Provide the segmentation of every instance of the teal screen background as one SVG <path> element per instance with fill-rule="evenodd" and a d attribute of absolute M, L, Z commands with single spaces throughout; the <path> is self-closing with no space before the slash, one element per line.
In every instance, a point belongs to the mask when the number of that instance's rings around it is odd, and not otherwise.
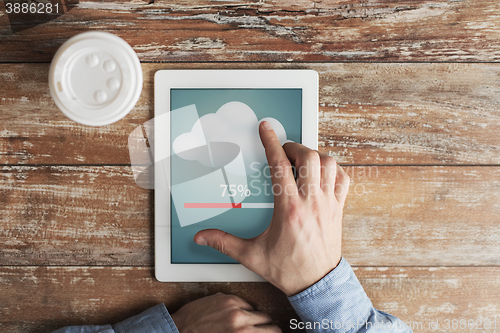
<path fill-rule="evenodd" d="M 184 107 L 195 104 L 200 117 L 210 113 L 214 113 L 223 105 L 234 100 L 247 104 L 255 113 L 259 120 L 266 117 L 273 117 L 282 123 L 287 135 L 287 139 L 296 142 L 301 142 L 302 104 L 302 89 L 171 89 L 171 111 Z M 273 209 L 268 208 L 258 209 L 231 209 L 221 214 L 198 223 L 181 228 L 172 197 L 171 200 L 171 262 L 176 264 L 189 263 L 238 263 L 234 260 L 207 246 L 197 245 L 193 240 L 194 235 L 201 230 L 211 228 L 217 228 L 243 238 L 249 238 L 257 236 L 267 228 L 272 217 Z M 273 202 L 269 174 L 264 172 L 266 163 L 259 172 L 247 176 L 247 181 L 252 193 L 249 197 L 245 198 L 243 202 Z M 192 179 L 194 175 L 204 172 L 206 167 L 195 161 L 186 161 L 172 153 L 171 160 L 171 184 L 180 183 L 187 179 Z M 194 124 L 193 119 L 178 117 L 171 120 L 170 139 L 171 144 L 178 135 L 190 131 Z M 264 190 L 264 181 L 268 184 L 268 196 Z M 262 189 L 259 195 L 257 188 Z M 202 187 L 198 190 L 203 191 Z"/>

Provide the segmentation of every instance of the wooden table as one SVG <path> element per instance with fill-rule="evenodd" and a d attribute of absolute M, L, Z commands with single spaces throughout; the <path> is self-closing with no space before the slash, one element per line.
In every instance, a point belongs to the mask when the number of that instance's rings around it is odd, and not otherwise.
<path fill-rule="evenodd" d="M 66 325 L 114 323 L 163 301 L 172 312 L 189 301 L 220 291 L 239 295 L 263 311 L 268 311 L 285 332 L 290 331 L 288 320 L 296 316 L 285 297 L 270 284 L 246 283 L 160 283 L 153 278 L 153 192 L 136 187 L 131 171 L 127 145 L 128 133 L 153 116 L 153 75 L 158 69 L 186 68 L 304 68 L 317 70 L 320 77 L 320 150 L 333 156 L 350 172 L 352 183 L 344 217 L 344 255 L 352 265 L 375 306 L 414 325 L 415 332 L 445 332 L 446 320 L 473 320 L 476 327 L 480 320 L 496 320 L 500 330 L 500 3 L 496 0 L 441 1 L 437 0 L 239 1 L 152 1 L 90 0 L 67 6 L 66 13 L 44 23 L 33 21 L 30 28 L 10 23 L 2 0 L 0 4 L 0 179 L 0 332 L 47 332 Z M 58 47 L 71 36 L 89 30 L 105 30 L 124 38 L 138 54 L 144 73 L 144 87 L 139 102 L 128 116 L 112 125 L 97 128 L 80 125 L 63 116 L 50 97 L 47 78 L 50 61 Z M 429 323 L 438 321 L 439 329 L 429 328 Z M 483 326 L 478 332 L 495 332 Z M 458 327 L 458 332 L 474 331 Z"/>

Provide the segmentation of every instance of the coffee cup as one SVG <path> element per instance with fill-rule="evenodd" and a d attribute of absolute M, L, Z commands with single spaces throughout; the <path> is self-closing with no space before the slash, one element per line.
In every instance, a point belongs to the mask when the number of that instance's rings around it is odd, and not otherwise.
<path fill-rule="evenodd" d="M 113 123 L 121 119 L 129 113 L 138 101 L 142 89 L 143 79 L 142 71 L 139 59 L 130 45 L 118 36 L 105 32 L 92 32 L 83 33 L 72 37 L 59 48 L 52 61 L 49 73 L 49 85 L 51 95 L 59 109 L 69 118 L 81 124 L 93 126 L 101 126 Z"/>

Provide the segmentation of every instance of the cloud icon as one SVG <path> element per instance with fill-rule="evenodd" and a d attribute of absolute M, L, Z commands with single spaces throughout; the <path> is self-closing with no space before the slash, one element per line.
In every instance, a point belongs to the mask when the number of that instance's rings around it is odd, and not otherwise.
<path fill-rule="evenodd" d="M 225 104 L 218 109 L 216 113 L 211 113 L 199 118 L 193 126 L 191 131 L 180 135 L 174 140 L 172 148 L 175 154 L 186 160 L 196 160 L 203 165 L 214 168 L 224 168 L 227 172 L 237 176 L 249 175 L 259 170 L 266 162 L 265 150 L 260 140 L 258 128 L 261 121 L 268 121 L 276 133 L 281 144 L 287 141 L 285 129 L 279 121 L 269 117 L 259 120 L 252 109 L 243 102 L 233 101 Z M 239 162 L 238 156 L 242 157 L 243 163 Z"/>

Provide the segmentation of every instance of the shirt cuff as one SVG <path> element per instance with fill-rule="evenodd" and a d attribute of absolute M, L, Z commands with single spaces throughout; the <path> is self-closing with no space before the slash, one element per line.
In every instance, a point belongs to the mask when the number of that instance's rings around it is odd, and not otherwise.
<path fill-rule="evenodd" d="M 348 327 L 355 327 L 364 323 L 369 316 L 373 308 L 372 304 L 347 261 L 342 257 L 337 267 L 335 268 L 319 281 L 307 289 L 295 295 L 288 298 L 297 313 L 304 322 L 316 323 L 332 325 Z"/>
<path fill-rule="evenodd" d="M 179 333 L 179 332 L 164 304 L 162 303 L 145 311 L 138 315 L 129 318 L 112 326 L 116 333 L 140 333 L 144 332 L 159 333 Z"/>

